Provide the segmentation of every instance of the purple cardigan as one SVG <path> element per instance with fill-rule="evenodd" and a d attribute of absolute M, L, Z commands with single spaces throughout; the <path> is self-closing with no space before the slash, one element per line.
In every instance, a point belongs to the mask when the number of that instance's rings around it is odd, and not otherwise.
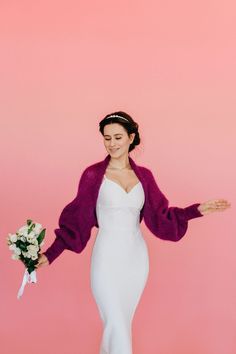
<path fill-rule="evenodd" d="M 105 159 L 88 166 L 82 173 L 79 183 L 76 197 L 62 210 L 59 220 L 59 228 L 55 229 L 56 238 L 49 248 L 44 252 L 50 264 L 66 249 L 79 253 L 82 252 L 91 236 L 91 230 L 93 226 L 99 228 L 96 215 L 96 203 L 100 186 L 111 156 L 108 154 Z M 163 240 L 176 241 L 180 240 L 186 233 L 188 226 L 188 220 L 203 216 L 198 209 L 200 203 L 196 203 L 184 208 L 174 207 L 169 207 L 169 201 L 161 191 L 158 186 L 150 169 L 136 164 L 133 159 L 129 155 L 129 162 L 136 175 L 142 184 L 144 190 L 145 198 L 144 204 L 140 212 L 140 223 L 144 217 L 145 224 L 154 235 Z"/>

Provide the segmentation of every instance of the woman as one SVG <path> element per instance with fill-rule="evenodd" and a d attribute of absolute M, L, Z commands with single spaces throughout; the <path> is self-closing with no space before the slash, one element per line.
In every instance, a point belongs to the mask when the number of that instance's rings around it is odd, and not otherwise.
<path fill-rule="evenodd" d="M 183 237 L 187 230 L 189 220 L 212 212 L 225 210 L 231 205 L 224 199 L 211 200 L 201 204 L 195 203 L 185 208 L 169 207 L 169 202 L 158 186 L 151 171 L 147 168 L 136 164 L 129 154 L 140 142 L 138 124 L 126 112 L 118 111 L 104 117 L 100 123 L 100 131 L 103 135 L 105 147 L 108 153 L 105 159 L 87 167 L 82 173 L 76 198 L 64 208 L 59 219 L 59 228 L 55 230 L 56 238 L 53 243 L 39 258 L 38 267 L 50 264 L 66 249 L 79 253 L 84 249 L 90 237 L 92 227 L 96 226 L 98 230 L 91 257 L 91 287 L 104 327 L 103 335 L 99 354 L 132 354 L 132 338 L 131 327 L 134 314 L 147 281 L 149 270 L 149 261 L 148 250 L 140 228 L 142 217 L 150 231 L 156 236 L 164 240 L 177 241 Z"/>

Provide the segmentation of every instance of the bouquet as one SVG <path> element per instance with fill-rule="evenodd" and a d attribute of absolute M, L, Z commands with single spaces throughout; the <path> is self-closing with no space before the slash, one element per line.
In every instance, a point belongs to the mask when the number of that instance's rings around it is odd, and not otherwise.
<path fill-rule="evenodd" d="M 18 299 L 22 296 L 26 283 L 37 283 L 35 267 L 38 262 L 39 254 L 41 249 L 41 245 L 44 244 L 43 240 L 45 236 L 45 229 L 43 229 L 41 224 L 33 222 L 32 220 L 28 219 L 27 224 L 19 228 L 17 232 L 13 234 L 9 233 L 7 237 L 7 243 L 11 252 L 13 250 L 12 259 L 17 260 L 21 260 L 26 267 L 21 286 L 18 292 L 17 297 Z"/>

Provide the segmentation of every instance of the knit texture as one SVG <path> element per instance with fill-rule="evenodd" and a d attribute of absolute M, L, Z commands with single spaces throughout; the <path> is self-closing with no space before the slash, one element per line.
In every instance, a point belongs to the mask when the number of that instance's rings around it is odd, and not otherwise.
<path fill-rule="evenodd" d="M 105 159 L 88 166 L 82 173 L 79 182 L 77 193 L 74 199 L 64 207 L 59 218 L 59 227 L 54 230 L 56 237 L 50 247 L 44 252 L 50 264 L 66 249 L 78 253 L 82 252 L 90 238 L 92 226 L 99 228 L 96 213 L 96 203 L 100 186 L 111 156 L 107 155 Z M 151 170 L 143 166 L 137 165 L 133 159 L 129 155 L 129 161 L 132 168 L 142 184 L 145 195 L 145 201 L 140 213 L 140 223 L 143 218 L 146 225 L 153 235 L 163 240 L 176 241 L 180 240 L 186 233 L 188 226 L 188 220 L 203 216 L 198 209 L 200 203 L 196 203 L 184 208 L 175 207 L 175 206 L 170 207 L 168 199 L 159 188 Z"/>

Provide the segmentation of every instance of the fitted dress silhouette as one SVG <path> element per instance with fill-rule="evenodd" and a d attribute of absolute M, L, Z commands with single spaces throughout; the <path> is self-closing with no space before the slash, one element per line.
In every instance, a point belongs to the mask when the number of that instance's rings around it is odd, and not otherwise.
<path fill-rule="evenodd" d="M 128 193 L 117 183 L 108 178 L 104 175 L 99 191 L 97 200 L 96 209 L 97 218 L 99 227 L 93 247 L 91 257 L 90 277 L 92 293 L 96 302 L 100 316 L 103 322 L 103 331 L 99 354 L 132 354 L 132 320 L 137 306 L 147 281 L 149 270 L 149 258 L 148 249 L 140 228 L 140 211 L 143 206 L 145 198 L 144 191 L 140 180 Z"/>

